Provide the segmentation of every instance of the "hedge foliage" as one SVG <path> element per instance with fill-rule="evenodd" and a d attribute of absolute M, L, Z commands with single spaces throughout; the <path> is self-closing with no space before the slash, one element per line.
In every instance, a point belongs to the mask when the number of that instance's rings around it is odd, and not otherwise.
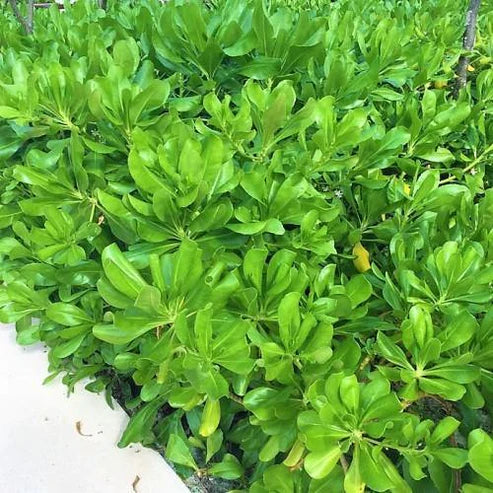
<path fill-rule="evenodd" d="M 408 491 L 479 493 L 493 491 L 493 440 L 489 434 L 493 404 L 493 193 L 490 187 L 493 126 L 493 17 L 485 4 L 480 14 L 476 47 L 472 53 L 468 84 L 455 101 L 451 91 L 464 28 L 465 2 L 437 0 L 302 2 L 278 0 L 269 6 L 253 0 L 224 0 L 205 5 L 192 1 L 115 2 L 106 13 L 89 0 L 81 0 L 61 13 L 55 8 L 36 12 L 34 34 L 27 37 L 5 6 L 0 22 L 0 320 L 15 324 L 19 344 L 46 343 L 52 377 L 61 374 L 69 388 L 89 377 L 88 389 L 117 396 L 132 416 L 119 446 L 140 442 L 162 449 L 181 475 L 228 479 L 226 488 L 258 493 Z"/>

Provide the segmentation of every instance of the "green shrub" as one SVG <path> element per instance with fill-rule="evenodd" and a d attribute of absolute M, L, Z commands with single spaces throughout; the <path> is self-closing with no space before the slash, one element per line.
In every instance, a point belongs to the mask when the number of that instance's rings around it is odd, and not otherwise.
<path fill-rule="evenodd" d="M 493 194 L 490 188 L 493 123 L 491 14 L 482 12 L 468 85 L 454 101 L 450 91 L 460 50 L 464 13 L 455 0 L 384 2 L 343 0 L 309 9 L 303 2 L 277 2 L 269 8 L 251 0 L 227 0 L 206 6 L 193 2 L 116 2 L 107 13 L 82 0 L 62 13 L 55 8 L 36 12 L 34 35 L 26 37 L 8 11 L 0 20 L 0 298 L 0 320 L 15 323 L 19 344 L 42 342 L 48 346 L 51 377 L 61 374 L 69 388 L 89 377 L 88 389 L 116 396 L 132 416 L 119 446 L 139 442 L 159 448 L 182 476 L 211 476 L 228 480 L 228 487 L 259 493 L 388 491 L 493 492 L 493 442 L 488 433 L 493 402 L 493 312 L 491 306 L 493 271 Z"/>

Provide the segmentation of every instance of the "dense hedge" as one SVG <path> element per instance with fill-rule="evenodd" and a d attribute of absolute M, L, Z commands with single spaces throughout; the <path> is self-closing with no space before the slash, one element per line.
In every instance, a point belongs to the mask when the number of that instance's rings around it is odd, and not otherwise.
<path fill-rule="evenodd" d="M 56 8 L 36 12 L 34 34 L 27 37 L 4 5 L 0 27 L 0 320 L 15 323 L 19 344 L 46 343 L 52 377 L 61 374 L 68 387 L 89 377 L 88 389 L 117 397 L 133 415 L 119 445 L 140 442 L 162 449 L 182 476 L 225 478 L 214 487 L 270 493 L 309 492 L 415 491 L 476 493 L 493 491 L 493 439 L 488 435 L 493 399 L 493 311 L 491 307 L 493 271 L 493 194 L 490 188 L 493 124 L 492 16 L 485 6 L 480 14 L 476 48 L 471 54 L 468 83 L 455 100 L 452 96 L 453 70 L 459 58 L 466 6 L 456 0 L 398 1 L 276 2 L 269 7 L 253 0 L 228 0 L 204 5 L 193 2 L 115 2 L 106 13 L 89 1 L 79 1 L 63 13 Z"/>

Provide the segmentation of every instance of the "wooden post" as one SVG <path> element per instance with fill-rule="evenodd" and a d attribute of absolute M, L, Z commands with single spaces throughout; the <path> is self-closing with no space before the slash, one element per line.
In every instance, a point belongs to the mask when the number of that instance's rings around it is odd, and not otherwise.
<path fill-rule="evenodd" d="M 477 18 L 480 5 L 480 0 L 470 0 L 470 1 L 466 16 L 466 23 L 463 38 L 463 49 L 470 52 L 473 48 L 475 43 Z M 468 56 L 464 54 L 460 57 L 456 72 L 457 76 L 453 93 L 455 98 L 457 98 L 460 91 L 467 83 L 467 69 L 470 61 Z"/>

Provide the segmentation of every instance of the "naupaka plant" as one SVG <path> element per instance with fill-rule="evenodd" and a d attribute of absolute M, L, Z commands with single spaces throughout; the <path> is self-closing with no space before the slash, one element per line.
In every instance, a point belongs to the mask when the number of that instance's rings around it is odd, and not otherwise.
<path fill-rule="evenodd" d="M 492 223 L 491 160 L 492 119 L 491 16 L 485 5 L 478 12 L 475 48 L 464 51 L 461 41 L 466 6 L 450 0 L 390 3 L 340 0 L 336 2 L 263 2 L 259 0 L 109 2 L 105 11 L 89 0 L 79 0 L 72 5 L 34 10 L 34 31 L 28 36 L 7 8 L 0 20 L 0 321 L 14 324 L 19 344 L 44 343 L 48 349 L 50 380 L 59 375 L 72 391 L 80 380 L 88 389 L 116 399 L 131 417 L 118 446 L 139 442 L 158 449 L 190 485 L 222 491 L 293 493 L 386 491 L 493 492 L 491 420 L 493 398 Z M 470 68 L 457 86 L 454 69 L 466 57 Z"/>

